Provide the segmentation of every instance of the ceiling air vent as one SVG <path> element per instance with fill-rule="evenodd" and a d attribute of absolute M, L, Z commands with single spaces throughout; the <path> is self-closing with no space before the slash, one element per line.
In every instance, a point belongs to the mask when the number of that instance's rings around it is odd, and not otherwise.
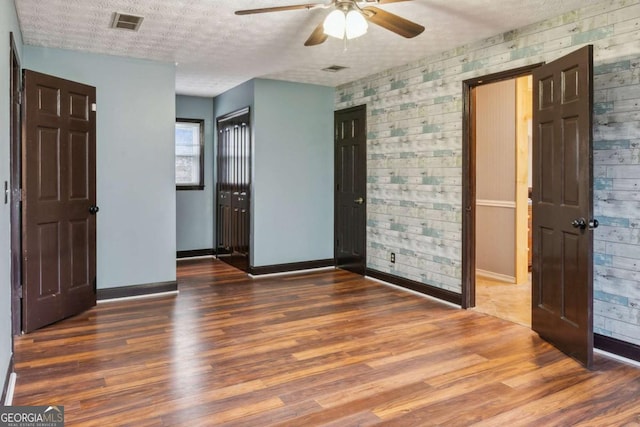
<path fill-rule="evenodd" d="M 331 72 L 337 72 L 345 69 L 348 67 L 336 65 L 333 65 L 322 69 L 322 71 Z"/>
<path fill-rule="evenodd" d="M 124 29 L 136 31 L 138 30 L 143 20 L 143 17 L 115 12 L 113 17 L 112 28 Z"/>

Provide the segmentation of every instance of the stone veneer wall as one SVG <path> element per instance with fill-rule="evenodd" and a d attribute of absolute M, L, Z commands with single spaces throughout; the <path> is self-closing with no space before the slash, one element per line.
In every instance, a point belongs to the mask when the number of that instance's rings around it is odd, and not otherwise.
<path fill-rule="evenodd" d="M 462 80 L 558 58 L 586 44 L 594 44 L 594 211 L 602 226 L 595 231 L 594 278 L 594 332 L 640 345 L 640 178 L 640 0 L 614 0 L 608 1 L 451 50 L 341 86 L 336 91 L 336 110 L 366 103 L 368 131 L 368 170 L 367 267 L 455 292 L 461 292 L 462 156 Z M 395 265 L 388 262 L 390 251 L 398 255 Z"/>

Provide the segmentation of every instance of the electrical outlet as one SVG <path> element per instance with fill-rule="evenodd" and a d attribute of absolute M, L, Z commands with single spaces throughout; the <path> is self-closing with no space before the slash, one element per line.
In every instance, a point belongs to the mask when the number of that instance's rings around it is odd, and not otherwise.
<path fill-rule="evenodd" d="M 390 255 L 390 259 L 391 263 L 395 263 L 396 259 L 395 253 L 391 253 Z"/>

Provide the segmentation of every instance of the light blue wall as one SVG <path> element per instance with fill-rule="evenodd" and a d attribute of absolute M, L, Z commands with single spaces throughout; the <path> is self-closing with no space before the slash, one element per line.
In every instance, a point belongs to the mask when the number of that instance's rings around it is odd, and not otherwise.
<path fill-rule="evenodd" d="M 22 49 L 21 36 L 13 1 L 0 1 L 0 185 L 3 189 L 4 182 L 10 180 L 10 107 L 9 103 L 10 93 L 10 65 L 9 60 L 10 32 L 13 32 L 19 54 Z M 10 362 L 12 350 L 11 339 L 12 334 L 11 321 L 11 297 L 10 236 L 10 205 L 0 201 L 0 253 L 4 254 L 0 258 L 0 395 L 5 382 L 5 376 Z"/>
<path fill-rule="evenodd" d="M 334 179 L 333 158 L 333 88 L 321 86 L 272 80 L 256 79 L 255 84 L 254 140 L 253 201 L 253 266 L 259 266 L 333 258 L 333 183 Z"/>
<path fill-rule="evenodd" d="M 178 95 L 176 99 L 176 117 L 194 119 L 205 119 L 204 128 L 205 186 L 204 190 L 181 190 L 176 192 L 176 238 L 178 251 L 209 249 L 213 248 L 215 216 L 214 206 L 215 198 L 214 175 L 214 153 L 213 134 L 214 130 L 213 98 L 208 98 Z"/>
<path fill-rule="evenodd" d="M 176 280 L 176 204 L 174 151 L 175 95 L 175 68 L 172 64 L 64 50 L 25 46 L 23 67 L 95 86 L 97 91 L 97 199 L 100 210 L 97 221 L 97 288 L 106 288 Z"/>
<path fill-rule="evenodd" d="M 218 117 L 231 113 L 246 107 L 250 107 L 250 121 L 252 129 L 252 145 L 255 144 L 255 138 L 253 134 L 254 108 L 254 80 L 250 80 L 214 98 L 214 150 L 217 150 L 217 135 L 216 121 Z M 250 246 L 253 247 L 253 223 L 250 226 Z M 253 253 L 250 251 L 250 264 L 253 265 Z M 254 150 L 254 145 L 251 149 Z M 214 162 L 216 161 L 214 155 Z"/>
<path fill-rule="evenodd" d="M 333 258 L 333 88 L 321 86 L 262 79 L 256 79 L 245 83 L 215 98 L 214 107 L 215 118 L 250 105 L 253 149 L 252 169 L 251 256 L 250 263 L 253 267 Z"/>
<path fill-rule="evenodd" d="M 254 80 L 250 80 L 214 98 L 214 120 L 221 116 L 238 110 L 248 106 L 251 108 L 251 119 L 253 119 L 254 91 Z"/>

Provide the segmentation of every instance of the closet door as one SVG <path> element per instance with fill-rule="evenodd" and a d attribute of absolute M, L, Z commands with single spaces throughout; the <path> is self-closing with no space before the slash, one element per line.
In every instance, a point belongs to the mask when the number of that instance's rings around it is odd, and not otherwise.
<path fill-rule="evenodd" d="M 217 206 L 216 249 L 218 258 L 242 270 L 247 271 L 249 266 L 250 213 L 251 145 L 251 136 L 249 120 L 249 109 L 245 108 L 217 119 L 218 142 L 217 155 Z"/>

